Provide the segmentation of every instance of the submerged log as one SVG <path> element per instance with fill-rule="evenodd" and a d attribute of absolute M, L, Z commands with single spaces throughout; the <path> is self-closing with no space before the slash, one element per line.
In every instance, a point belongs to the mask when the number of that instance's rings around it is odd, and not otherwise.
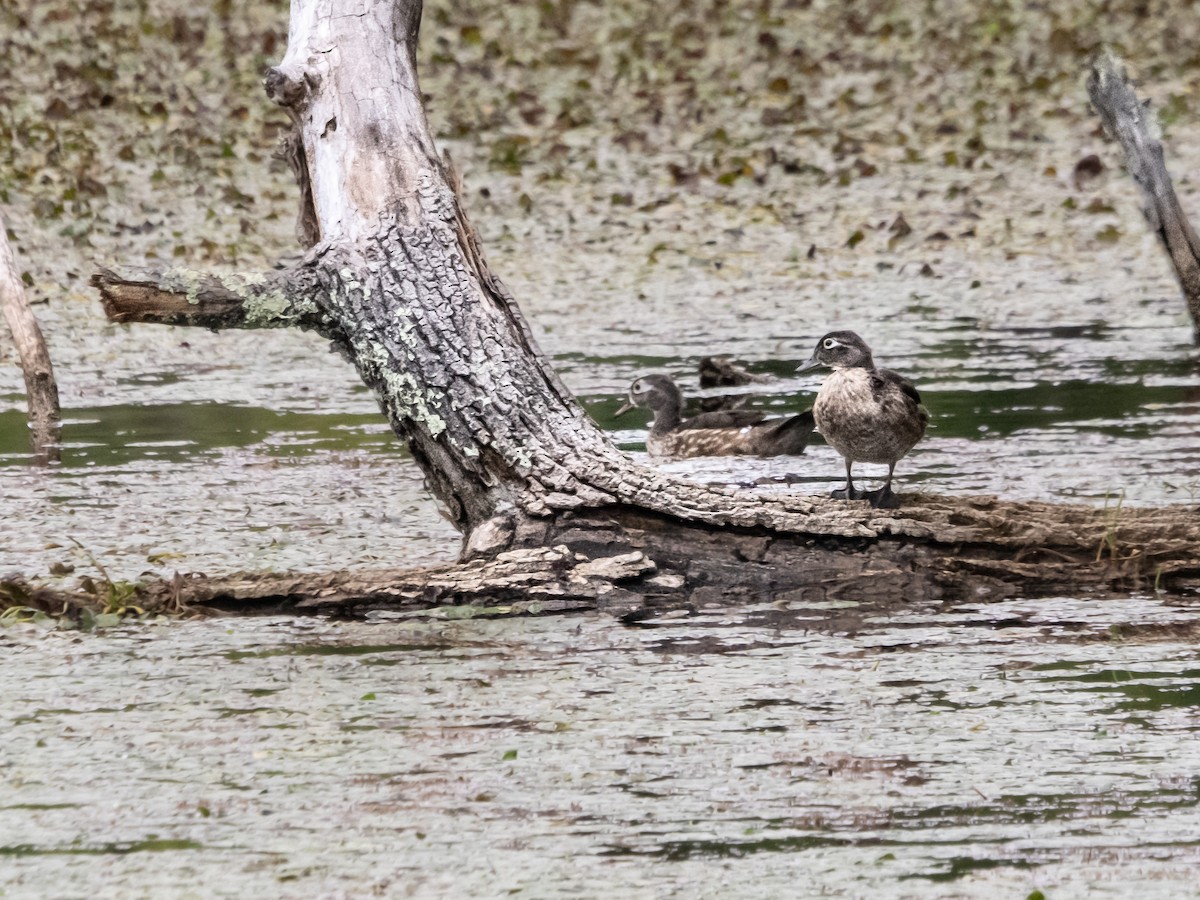
<path fill-rule="evenodd" d="M 13 253 L 8 242 L 3 216 L 0 214 L 0 306 L 16 347 L 26 386 L 31 441 L 35 457 L 44 461 L 58 459 L 57 445 L 61 432 L 61 419 L 58 391 L 49 354 L 43 333 L 28 303 Z"/>
<path fill-rule="evenodd" d="M 1187 510 L 1119 511 L 974 498 L 910 497 L 899 512 L 814 497 L 700 484 L 637 465 L 617 450 L 564 386 L 537 345 L 514 299 L 487 266 L 448 165 L 437 154 L 420 102 L 414 56 L 421 4 L 415 0 L 346 0 L 334 15 L 331 0 L 294 0 L 287 56 L 266 78 L 267 92 L 290 113 L 298 131 L 288 146 L 301 188 L 300 236 L 312 245 L 302 263 L 270 276 L 213 281 L 193 273 L 99 273 L 92 279 L 114 321 L 184 324 L 215 328 L 293 325 L 322 333 L 353 362 L 397 434 L 407 441 L 431 489 L 463 536 L 461 565 L 422 572 L 174 581 L 141 589 L 146 603 L 165 596 L 210 608 L 356 611 L 545 596 L 563 610 L 706 599 L 729 602 L 858 596 L 910 602 L 947 596 L 983 598 L 1147 586 L 1187 592 L 1199 583 L 1200 525 Z"/>
<path fill-rule="evenodd" d="M 1121 146 L 1126 168 L 1142 191 L 1144 217 L 1166 250 L 1182 289 L 1192 321 L 1194 341 L 1200 345 L 1200 241 L 1181 207 L 1165 163 L 1165 157 L 1156 122 L 1147 105 L 1138 100 L 1120 60 L 1108 51 L 1102 51 L 1093 59 L 1087 85 L 1090 98 L 1100 116 L 1106 132 Z"/>

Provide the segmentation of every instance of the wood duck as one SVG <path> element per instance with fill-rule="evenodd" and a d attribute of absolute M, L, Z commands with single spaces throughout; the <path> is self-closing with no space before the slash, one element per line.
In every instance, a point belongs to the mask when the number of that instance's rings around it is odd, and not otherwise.
<path fill-rule="evenodd" d="M 655 374 L 637 378 L 630 386 L 628 400 L 617 412 L 617 417 L 636 407 L 645 407 L 653 410 L 654 418 L 647 439 L 647 451 L 653 456 L 675 458 L 723 455 L 748 455 L 771 456 L 802 453 L 815 426 L 811 409 L 794 416 L 769 418 L 763 412 L 751 410 L 727 410 L 703 413 L 688 419 L 681 418 L 683 399 L 680 390 L 668 376 Z"/>
<path fill-rule="evenodd" d="M 819 390 L 813 409 L 816 427 L 825 440 L 845 458 L 846 488 L 833 491 L 832 496 L 839 499 L 867 499 L 876 508 L 897 508 L 900 500 L 890 489 L 895 465 L 924 435 L 929 418 L 918 391 L 912 383 L 894 371 L 875 367 L 870 348 L 855 332 L 834 330 L 819 340 L 811 358 L 797 370 L 803 372 L 822 367 L 832 369 Z M 854 488 L 851 471 L 855 462 L 888 464 L 888 475 L 883 487 L 875 491 L 861 491 Z"/>

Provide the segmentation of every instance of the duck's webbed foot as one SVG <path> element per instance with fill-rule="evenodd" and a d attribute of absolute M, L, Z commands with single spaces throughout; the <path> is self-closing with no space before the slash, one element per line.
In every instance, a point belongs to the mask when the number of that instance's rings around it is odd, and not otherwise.
<path fill-rule="evenodd" d="M 847 487 L 835 490 L 831 492 L 831 497 L 835 499 L 844 500 L 853 500 L 868 499 L 868 492 L 854 488 L 848 485 Z"/>
<path fill-rule="evenodd" d="M 845 458 L 845 466 L 846 482 L 844 487 L 831 492 L 831 497 L 835 499 L 844 500 L 857 500 L 862 499 L 866 496 L 866 492 L 855 489 L 853 481 L 852 470 L 853 463 L 851 459 Z"/>
<path fill-rule="evenodd" d="M 887 485 L 875 491 L 869 492 L 865 492 L 865 497 L 871 503 L 872 507 L 882 509 L 897 509 L 901 505 L 899 496 L 892 491 L 890 485 Z"/>

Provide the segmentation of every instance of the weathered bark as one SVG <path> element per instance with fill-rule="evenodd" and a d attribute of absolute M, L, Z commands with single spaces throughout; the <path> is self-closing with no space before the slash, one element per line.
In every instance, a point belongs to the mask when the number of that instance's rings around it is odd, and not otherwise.
<path fill-rule="evenodd" d="M 0 305 L 15 344 L 26 384 L 31 441 L 35 457 L 44 461 L 56 459 L 58 455 L 57 445 L 61 432 L 61 421 L 58 391 L 48 350 L 42 331 L 28 303 L 13 253 L 7 239 L 7 228 L 0 214 Z"/>
<path fill-rule="evenodd" d="M 1200 345 L 1200 241 L 1180 205 L 1165 163 L 1163 145 L 1159 139 L 1157 125 L 1147 105 L 1139 101 L 1118 58 L 1106 50 L 1093 58 L 1087 89 L 1107 133 L 1121 145 L 1126 168 L 1141 190 L 1143 198 L 1143 211 L 1151 229 L 1159 238 L 1167 252 L 1182 289 L 1192 321 L 1195 342 Z"/>
<path fill-rule="evenodd" d="M 215 330 L 226 328 L 320 327 L 322 321 L 319 308 L 308 298 L 313 289 L 304 272 L 287 270 L 260 276 L 227 275 L 222 277 L 186 270 L 177 270 L 164 274 L 152 270 L 129 267 L 119 273 L 104 268 L 93 275 L 89 282 L 99 289 L 105 313 L 111 321 L 119 323 L 135 322 L 206 327 Z"/>
<path fill-rule="evenodd" d="M 906 600 L 1125 587 L 1154 581 L 1181 590 L 1195 583 L 1200 526 L 1184 511 L 1110 513 L 1082 507 L 1002 503 L 993 499 L 910 498 L 903 511 L 887 511 L 810 496 L 767 494 L 690 482 L 636 465 L 613 447 L 560 381 L 535 342 L 514 300 L 489 269 L 461 206 L 453 174 L 437 155 L 420 102 L 413 56 L 421 3 L 408 0 L 342 2 L 335 17 L 330 0 L 294 0 L 287 58 L 267 78 L 268 93 L 288 110 L 299 131 L 289 146 L 302 189 L 301 234 L 316 242 L 300 265 L 263 283 L 144 273 L 131 280 L 106 272 L 94 277 L 110 315 L 120 321 L 167 322 L 220 328 L 291 324 L 318 330 L 346 352 L 423 469 L 432 491 L 464 535 L 464 567 L 422 574 L 390 573 L 391 585 L 355 575 L 333 583 L 263 579 L 192 585 L 196 603 L 331 609 L 398 606 L 546 594 L 565 604 L 613 604 L 620 597 L 725 597 L 737 600 L 835 595 L 847 591 Z"/>

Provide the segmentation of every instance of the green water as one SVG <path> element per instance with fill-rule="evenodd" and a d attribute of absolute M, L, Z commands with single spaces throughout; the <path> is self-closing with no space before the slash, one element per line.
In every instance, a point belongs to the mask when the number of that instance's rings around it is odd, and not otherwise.
<path fill-rule="evenodd" d="M 66 410 L 59 466 L 67 468 L 131 466 L 143 461 L 185 463 L 226 450 L 256 447 L 268 458 L 300 457 L 334 451 L 404 455 L 385 422 L 378 414 L 299 413 L 208 402 L 151 405 L 119 405 Z M 933 412 L 937 437 L 986 440 L 1067 426 L 1116 438 L 1152 438 L 1163 416 L 1174 407 L 1188 409 L 1195 392 L 1181 385 L 1149 387 L 1140 382 L 1112 383 L 1071 381 L 995 390 L 961 391 L 925 390 L 922 398 Z M 31 465 L 24 414 L 17 407 L 0 413 L 0 466 Z M 584 406 L 601 427 L 611 431 L 628 431 L 635 420 L 649 420 L 648 412 L 635 412 L 619 419 L 613 416 L 624 400 L 624 395 L 581 396 Z M 756 399 L 758 407 L 780 415 L 810 407 L 814 393 L 809 389 L 765 394 Z M 688 362 L 633 358 L 623 363 L 638 371 L 679 370 Z M 1154 405 L 1155 415 L 1146 415 L 1145 406 Z"/>
<path fill-rule="evenodd" d="M 282 411 L 225 403 L 201 402 L 98 406 L 65 410 L 60 466 L 68 468 L 133 465 L 144 460 L 181 463 L 230 449 L 254 447 L 270 457 L 300 457 L 332 451 L 402 452 L 382 417 L 372 412 Z M 1155 361 L 1098 360 L 1104 371 L 1100 377 L 1004 386 L 1011 374 L 1000 368 L 972 376 L 970 389 L 948 390 L 925 388 L 922 398 L 933 415 L 935 439 L 954 438 L 983 441 L 1069 428 L 1114 438 L 1154 440 L 1164 421 L 1176 416 L 1193 417 L 1200 406 L 1200 393 L 1187 383 L 1192 363 L 1184 358 L 1165 368 Z M 808 378 L 802 388 L 794 373 L 798 360 L 763 360 L 749 367 L 757 374 L 773 376 L 775 382 L 741 389 L 748 405 L 781 415 L 810 408 L 817 382 Z M 585 368 L 594 372 L 670 372 L 686 387 L 696 360 L 655 357 L 582 358 L 567 356 L 558 361 L 565 368 Z M 0 397 L 12 407 L 0 413 L 0 466 L 32 465 L 19 396 Z M 580 396 L 585 408 L 602 428 L 623 435 L 649 423 L 649 412 L 640 409 L 618 419 L 613 414 L 626 401 L 623 393 Z M 1170 383 L 1146 384 L 1148 374 Z M 1147 454 L 1160 452 L 1157 446 L 1147 443 Z M 720 389 L 709 389 L 704 396 L 721 395 Z M 165 376 L 154 383 L 171 384 Z"/>
<path fill-rule="evenodd" d="M 64 415 L 60 467 L 68 468 L 137 466 L 140 462 L 190 463 L 223 451 L 253 447 L 269 458 L 292 458 L 332 451 L 360 451 L 396 456 L 399 444 L 379 414 L 300 413 L 209 402 L 150 405 L 120 405 L 66 410 Z M 24 414 L 16 408 L 0 413 L 0 465 L 31 465 Z"/>

